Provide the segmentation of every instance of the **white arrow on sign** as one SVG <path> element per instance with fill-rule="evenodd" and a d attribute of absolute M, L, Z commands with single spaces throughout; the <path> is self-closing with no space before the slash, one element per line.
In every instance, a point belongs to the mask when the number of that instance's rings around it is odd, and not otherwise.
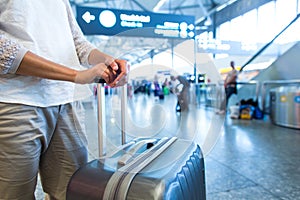
<path fill-rule="evenodd" d="M 90 12 L 86 11 L 88 12 L 86 12 L 82 15 L 82 19 L 87 23 L 89 23 L 94 20 L 95 20 L 95 16 L 90 14 Z"/>

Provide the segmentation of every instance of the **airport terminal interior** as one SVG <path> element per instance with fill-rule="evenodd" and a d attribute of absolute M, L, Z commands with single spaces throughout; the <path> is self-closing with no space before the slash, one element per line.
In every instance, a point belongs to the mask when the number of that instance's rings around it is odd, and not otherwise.
<path fill-rule="evenodd" d="M 120 88 L 110 88 L 104 84 L 90 84 L 92 96 L 83 103 L 86 109 L 86 124 L 90 160 L 96 159 L 103 154 L 110 152 L 122 144 L 121 136 L 123 133 L 125 143 L 139 137 L 176 137 L 192 141 L 200 145 L 204 157 L 206 194 L 206 200 L 248 200 L 252 199 L 281 200 L 300 200 L 300 72 L 299 68 L 300 36 L 300 0 L 123 0 L 70 0 L 77 20 L 86 37 L 98 48 L 118 58 L 126 59 L 131 63 L 128 84 Z M 235 62 L 235 67 L 238 71 L 237 92 L 225 102 L 224 79 L 231 70 L 230 61 Z M 185 109 L 177 110 L 178 95 L 186 85 L 171 81 L 171 76 L 183 76 L 188 83 L 188 92 L 184 95 Z M 36 192 L 36 200 L 42 200 L 44 195 L 39 182 Z M 99 154 L 99 145 L 98 136 L 99 132 L 104 135 Z M 225 112 L 220 112 L 224 101 L 227 105 Z M 101 118 L 97 112 L 102 112 Z"/>

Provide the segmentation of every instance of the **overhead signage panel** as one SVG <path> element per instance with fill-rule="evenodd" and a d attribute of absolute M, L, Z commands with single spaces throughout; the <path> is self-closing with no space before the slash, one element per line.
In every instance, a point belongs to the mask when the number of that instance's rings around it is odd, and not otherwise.
<path fill-rule="evenodd" d="M 165 38 L 188 39 L 194 39 L 195 33 L 194 20 L 194 16 L 178 15 L 162 14 L 147 12 L 143 12 L 126 10 L 108 9 L 92 7 L 86 7 L 76 6 L 77 17 L 77 21 L 82 30 L 85 35 L 116 35 L 127 36 L 148 37 Z"/>

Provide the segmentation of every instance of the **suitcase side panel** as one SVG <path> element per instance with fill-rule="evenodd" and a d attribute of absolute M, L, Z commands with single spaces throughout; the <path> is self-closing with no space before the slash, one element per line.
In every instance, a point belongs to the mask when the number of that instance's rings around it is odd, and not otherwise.
<path fill-rule="evenodd" d="M 69 200 L 75 200 L 92 199 L 90 200 L 97 199 L 102 199 L 103 194 L 107 183 L 110 178 L 114 172 L 115 171 L 107 170 L 103 164 L 103 163 L 98 160 L 93 160 L 86 165 L 82 167 L 78 170 L 75 173 L 72 177 L 68 185 L 67 190 L 67 194 L 66 199 Z"/>
<path fill-rule="evenodd" d="M 200 147 L 193 143 L 180 140 L 178 140 L 134 178 L 129 188 L 127 195 L 127 200 L 140 199 L 157 199 L 172 200 L 176 199 L 181 200 L 195 199 L 196 200 L 205 200 L 204 161 Z M 78 170 L 73 176 L 69 184 L 67 194 L 67 200 L 80 200 L 84 199 L 95 200 L 103 199 L 103 194 L 107 184 L 115 169 L 110 168 L 102 162 L 98 160 L 94 160 Z M 108 158 L 108 160 L 117 160 L 114 158 Z M 165 164 L 169 162 L 172 164 Z"/>
<path fill-rule="evenodd" d="M 172 180 L 173 183 L 178 182 L 180 186 L 182 194 L 181 194 L 175 198 L 178 199 L 185 199 L 205 200 L 206 198 L 205 174 L 204 165 L 204 159 L 203 159 L 201 150 L 199 146 L 197 146 L 195 150 L 186 161 L 184 166 L 181 168 L 180 172 L 177 172 L 175 179 Z M 170 185 L 169 185 L 165 194 L 164 199 L 171 200 L 173 200 L 175 195 L 177 195 L 178 192 L 174 190 L 176 188 L 170 187 Z"/>
<path fill-rule="evenodd" d="M 192 144 L 180 158 L 167 167 L 162 162 L 169 160 L 165 158 L 173 154 L 173 159 L 175 156 L 181 145 L 177 141 L 172 148 L 168 149 L 168 152 L 152 163 L 140 174 L 135 177 L 129 189 L 127 199 L 161 199 L 168 200 L 181 199 L 206 200 L 204 168 L 204 161 L 200 147 Z M 150 171 L 159 164 L 163 167 L 155 171 Z M 173 150 L 177 148 L 177 152 Z"/>

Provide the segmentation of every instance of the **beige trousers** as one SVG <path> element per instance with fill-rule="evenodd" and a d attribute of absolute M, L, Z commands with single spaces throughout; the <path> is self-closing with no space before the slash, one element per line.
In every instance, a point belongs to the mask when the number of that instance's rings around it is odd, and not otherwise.
<path fill-rule="evenodd" d="M 69 180 L 72 175 L 79 167 L 87 162 L 87 142 L 85 134 L 84 110 L 82 106 L 79 102 L 69 104 L 44 108 L 13 104 L 0 103 L 0 199 L 9 200 L 26 200 L 35 199 L 34 194 L 37 181 L 37 175 L 40 174 L 43 190 L 49 195 L 50 199 L 64 200 L 66 195 L 66 188 Z"/>

